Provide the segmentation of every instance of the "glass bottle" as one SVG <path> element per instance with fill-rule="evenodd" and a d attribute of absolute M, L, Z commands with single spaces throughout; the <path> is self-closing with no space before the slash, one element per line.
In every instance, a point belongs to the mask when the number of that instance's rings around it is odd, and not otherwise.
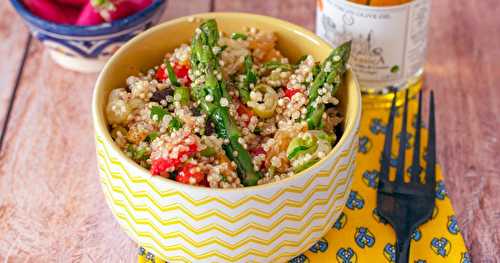
<path fill-rule="evenodd" d="M 430 0 L 317 0 L 316 33 L 334 46 L 349 40 L 353 41 L 350 63 L 358 78 L 364 97 L 365 107 L 368 102 L 374 106 L 388 106 L 392 98 L 392 91 L 400 91 L 410 88 L 411 93 L 417 92 L 421 88 L 427 41 L 427 33 L 430 9 Z"/>

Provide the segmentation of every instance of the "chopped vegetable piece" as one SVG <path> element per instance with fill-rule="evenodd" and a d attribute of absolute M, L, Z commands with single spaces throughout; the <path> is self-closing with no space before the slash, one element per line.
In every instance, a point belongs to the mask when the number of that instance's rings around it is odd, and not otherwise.
<path fill-rule="evenodd" d="M 176 117 L 173 117 L 171 121 L 169 123 L 169 128 L 174 131 L 179 130 L 181 128 L 182 128 L 183 123 L 182 122 L 179 118 L 175 116 Z"/>
<path fill-rule="evenodd" d="M 240 39 L 245 40 L 249 37 L 245 34 L 241 33 L 234 32 L 236 33 L 232 33 L 231 36 L 232 39 L 235 40 Z"/>
<path fill-rule="evenodd" d="M 190 90 L 186 87 L 180 86 L 182 87 L 177 87 L 174 92 L 174 100 L 178 101 L 182 104 L 180 105 L 188 105 L 190 98 Z"/>
<path fill-rule="evenodd" d="M 161 101 L 166 99 L 166 96 L 171 96 L 175 93 L 174 92 L 173 90 L 169 88 L 165 88 L 165 89 L 155 91 L 150 99 L 150 101 L 151 101 L 155 102 L 160 103 Z"/>
<path fill-rule="evenodd" d="M 289 160 L 291 160 L 299 155 L 305 154 L 307 153 L 311 153 L 315 151 L 317 147 L 317 138 L 308 134 L 302 138 L 301 137 L 297 137 L 293 138 L 289 145 L 287 149 L 287 156 Z"/>
<path fill-rule="evenodd" d="M 204 174 L 202 173 L 200 168 L 195 164 L 191 163 L 187 163 L 177 175 L 175 179 L 177 181 L 185 184 L 198 185 L 204 180 Z"/>
<path fill-rule="evenodd" d="M 206 146 L 208 147 L 201 151 L 200 152 L 201 156 L 205 157 L 209 157 L 217 155 L 216 154 L 216 153 L 215 149 L 209 146 Z"/>
<path fill-rule="evenodd" d="M 277 69 L 279 68 L 285 71 L 290 71 L 293 69 L 292 65 L 288 64 L 285 64 L 278 61 L 269 61 L 263 64 L 265 65 L 263 65 L 266 69 L 271 70 Z"/>
<path fill-rule="evenodd" d="M 285 89 L 285 96 L 289 98 L 289 99 L 293 99 L 291 98 L 296 94 L 301 92 L 301 90 L 300 89 L 286 88 Z"/>
<path fill-rule="evenodd" d="M 317 101 L 319 93 L 319 89 L 323 87 L 326 84 L 332 85 L 332 95 L 334 94 L 341 83 L 343 76 L 347 69 L 346 65 L 349 58 L 351 47 L 351 42 L 349 41 L 334 49 L 321 65 L 319 72 L 314 78 L 314 80 L 309 90 L 309 100 L 306 117 L 309 129 L 316 129 L 321 128 L 322 115 L 325 109 L 324 103 Z"/>
<path fill-rule="evenodd" d="M 243 80 L 238 86 L 239 95 L 241 99 L 244 103 L 247 103 L 250 99 L 250 86 L 251 84 L 255 84 L 257 82 L 257 78 L 256 74 L 253 70 L 252 66 L 253 64 L 251 56 L 247 55 L 244 60 L 244 76 L 245 76 Z"/>
<path fill-rule="evenodd" d="M 165 81 L 167 79 L 167 75 L 165 69 L 162 67 L 158 67 L 157 71 L 156 72 L 155 76 L 158 81 Z"/>
<path fill-rule="evenodd" d="M 259 117 L 263 118 L 267 118 L 272 117 L 276 108 L 278 99 L 278 95 L 274 89 L 267 85 L 263 84 L 260 84 L 255 87 L 254 91 L 259 93 L 263 95 L 262 101 L 251 100 L 247 103 Z"/>
<path fill-rule="evenodd" d="M 127 132 L 127 131 L 124 127 L 120 126 L 118 126 L 114 128 L 111 133 L 112 138 L 115 139 L 119 137 L 118 133 L 119 134 L 121 134 L 121 136 L 126 136 Z"/>
<path fill-rule="evenodd" d="M 164 116 L 168 114 L 166 110 L 159 106 L 154 106 L 149 110 L 151 111 L 150 118 L 156 121 L 161 122 Z"/>
<path fill-rule="evenodd" d="M 158 132 L 153 132 L 151 133 L 146 137 L 149 142 L 151 142 L 155 140 L 159 135 Z"/>
<path fill-rule="evenodd" d="M 167 61 L 165 64 L 166 66 L 168 77 L 170 81 L 173 86 L 178 87 L 180 86 L 180 83 L 179 83 L 172 67 L 170 63 Z"/>
<path fill-rule="evenodd" d="M 145 154 L 147 150 L 144 148 L 140 148 L 135 151 L 134 156 L 133 158 L 137 160 L 143 160 L 147 159 L 147 156 Z"/>

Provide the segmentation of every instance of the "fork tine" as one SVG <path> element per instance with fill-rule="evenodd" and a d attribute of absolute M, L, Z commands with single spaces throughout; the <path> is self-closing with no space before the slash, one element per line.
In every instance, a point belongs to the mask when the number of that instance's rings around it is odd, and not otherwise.
<path fill-rule="evenodd" d="M 431 90 L 430 106 L 429 117 L 429 127 L 428 131 L 429 131 L 427 151 L 426 180 L 425 184 L 429 186 L 435 187 L 435 178 L 436 156 L 436 142 L 435 113 L 434 94 Z"/>
<path fill-rule="evenodd" d="M 394 92 L 394 96 L 393 98 L 388 122 L 385 129 L 385 135 L 384 148 L 382 153 L 381 168 L 379 176 L 379 179 L 382 180 L 388 181 L 389 170 L 391 154 L 392 144 L 392 136 L 394 123 L 394 119 L 396 110 L 396 92 Z"/>
<path fill-rule="evenodd" d="M 407 89 L 405 93 L 404 110 L 403 115 L 402 126 L 399 138 L 399 149 L 397 165 L 396 178 L 396 183 L 401 185 L 404 181 L 405 154 L 406 150 L 407 133 L 408 101 L 408 91 Z"/>
<path fill-rule="evenodd" d="M 421 129 L 421 125 L 422 119 L 421 121 L 422 101 L 422 90 L 419 91 L 418 104 L 418 110 L 416 119 L 415 136 L 413 148 L 413 154 L 412 165 L 410 169 L 411 179 L 411 183 L 416 183 L 420 182 L 420 178 L 419 176 L 421 171 L 420 162 L 420 151 Z"/>

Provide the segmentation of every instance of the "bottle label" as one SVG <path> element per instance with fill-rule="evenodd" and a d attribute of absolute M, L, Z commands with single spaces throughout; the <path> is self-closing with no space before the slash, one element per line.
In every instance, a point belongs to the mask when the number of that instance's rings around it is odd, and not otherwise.
<path fill-rule="evenodd" d="M 405 82 L 410 78 L 418 74 L 422 70 L 425 59 L 427 30 L 430 10 L 430 0 L 415 0 L 405 4 L 385 7 L 361 5 L 343 0 L 318 0 L 316 27 L 317 34 L 335 46 L 349 40 L 353 41 L 350 63 L 356 74 L 362 86 L 380 87 L 400 84 Z"/>

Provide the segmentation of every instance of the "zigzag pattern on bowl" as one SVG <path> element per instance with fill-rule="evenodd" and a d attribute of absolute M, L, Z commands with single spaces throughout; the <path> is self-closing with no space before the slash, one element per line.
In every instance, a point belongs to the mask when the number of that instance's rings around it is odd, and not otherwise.
<path fill-rule="evenodd" d="M 283 260 L 301 253 L 327 232 L 342 209 L 349 193 L 357 146 L 357 141 L 354 136 L 347 141 L 351 143 L 341 151 L 333 163 L 324 162 L 310 178 L 304 177 L 303 182 L 296 185 L 285 185 L 277 191 L 273 191 L 271 196 L 251 195 L 242 197 L 228 196 L 210 196 L 192 197 L 172 187 L 158 184 L 150 179 L 128 173 L 123 165 L 110 153 L 100 137 L 96 138 L 99 171 L 102 185 L 108 203 L 113 213 L 127 233 L 144 247 L 164 259 L 171 261 L 244 261 Z M 223 210 L 214 209 L 214 205 L 224 208 Z"/>

